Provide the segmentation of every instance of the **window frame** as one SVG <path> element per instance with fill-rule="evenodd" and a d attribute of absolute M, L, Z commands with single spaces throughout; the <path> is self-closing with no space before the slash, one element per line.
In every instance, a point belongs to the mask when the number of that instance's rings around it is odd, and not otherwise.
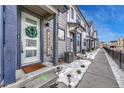
<path fill-rule="evenodd" d="M 71 18 L 74 19 L 74 10 L 75 9 L 71 8 Z"/>
<path fill-rule="evenodd" d="M 58 28 L 58 39 L 64 41 L 65 41 L 65 34 L 65 30 L 64 30 L 60 28 Z M 63 35 L 64 38 L 61 38 L 60 35 L 59 31 L 63 31 L 64 33 L 64 37 Z"/>
<path fill-rule="evenodd" d="M 77 16 L 76 14 L 76 22 L 80 24 L 81 24 L 81 19 L 78 14 Z"/>

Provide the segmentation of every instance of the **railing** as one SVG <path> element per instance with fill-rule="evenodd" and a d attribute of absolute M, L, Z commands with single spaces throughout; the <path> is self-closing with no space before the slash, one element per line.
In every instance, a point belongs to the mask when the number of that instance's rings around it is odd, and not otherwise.
<path fill-rule="evenodd" d="M 124 52 L 120 51 L 112 50 L 114 49 L 104 48 L 108 54 L 112 57 L 112 59 L 116 62 L 120 69 L 124 70 Z"/>

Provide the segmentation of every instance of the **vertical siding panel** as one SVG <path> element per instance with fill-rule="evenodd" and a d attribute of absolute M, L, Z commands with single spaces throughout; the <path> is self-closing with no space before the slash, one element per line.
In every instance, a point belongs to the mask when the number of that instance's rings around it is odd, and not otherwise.
<path fill-rule="evenodd" d="M 58 23 L 59 27 L 57 27 L 65 31 L 65 40 L 58 40 L 58 54 L 59 58 L 64 57 L 64 52 L 66 52 L 67 47 L 66 43 L 67 45 L 67 12 L 63 13 L 60 13 L 59 16 L 59 25 Z"/>
<path fill-rule="evenodd" d="M 17 6 L 5 6 L 6 19 L 5 22 L 5 39 L 4 54 L 4 83 L 5 85 L 15 82 L 15 73 L 16 69 L 17 57 Z"/>
<path fill-rule="evenodd" d="M 46 44 L 47 42 L 46 37 L 47 29 L 45 27 L 44 34 L 44 57 L 45 61 L 48 61 L 46 62 L 51 61 L 52 61 L 52 60 L 51 56 L 53 55 L 49 56 L 45 55 L 47 54 L 46 48 L 47 48 Z M 49 29 L 51 33 L 51 46 L 53 50 L 53 19 L 52 19 L 48 21 L 49 25 Z M 52 49 L 51 52 L 53 53 Z"/>
<path fill-rule="evenodd" d="M 0 5 L 0 83 L 1 83 L 3 76 L 3 6 Z"/>

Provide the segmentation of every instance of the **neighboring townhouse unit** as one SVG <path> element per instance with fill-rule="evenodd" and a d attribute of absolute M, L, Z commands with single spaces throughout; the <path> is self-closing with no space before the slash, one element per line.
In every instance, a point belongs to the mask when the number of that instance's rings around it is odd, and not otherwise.
<path fill-rule="evenodd" d="M 71 5 L 69 8 L 67 16 L 67 25 L 68 23 L 67 28 L 67 41 L 68 39 L 67 44 L 67 50 L 73 52 L 75 54 L 83 51 L 82 50 L 82 49 L 86 49 L 87 47 L 87 43 L 86 38 L 87 34 L 86 29 L 86 25 L 87 23 L 84 17 L 78 7 L 79 6 Z"/>
<path fill-rule="evenodd" d="M 91 43 L 90 31 L 90 26 L 88 22 L 87 21 L 86 28 L 86 39 L 87 41 L 86 46 L 87 46 L 86 50 L 89 51 L 91 50 L 91 46 L 90 41 Z"/>
<path fill-rule="evenodd" d="M 95 31 L 93 24 L 93 22 L 92 21 L 88 21 L 88 24 L 90 28 L 89 39 L 90 37 L 89 42 L 89 50 L 93 50 L 99 47 L 99 43 L 97 31 Z"/>
<path fill-rule="evenodd" d="M 105 42 L 100 42 L 99 46 L 100 48 L 104 48 L 108 46 L 107 45 Z"/>
<path fill-rule="evenodd" d="M 117 48 L 118 43 L 115 39 L 115 41 L 110 41 L 108 45 L 109 48 L 116 50 Z"/>
<path fill-rule="evenodd" d="M 14 5 L 11 6 L 7 5 L 5 6 L 0 6 L 0 81 L 3 81 L 5 86 L 6 85 L 15 82 L 16 82 L 17 73 L 16 72 L 22 68 L 26 66 L 30 66 L 30 65 L 38 63 L 41 64 L 47 61 L 49 61 L 54 65 L 58 64 L 58 58 L 61 57 L 62 53 L 66 52 L 66 38 L 65 34 L 67 33 L 67 26 L 66 28 L 67 21 L 66 23 L 67 19 L 66 20 L 68 6 L 62 5 L 57 6 L 43 5 L 32 5 L 34 6 L 28 5 L 22 5 L 18 6 Z"/>
<path fill-rule="evenodd" d="M 99 43 L 97 35 L 97 31 L 94 31 L 93 35 L 92 46 L 93 49 L 97 49 L 99 45 Z"/>
<path fill-rule="evenodd" d="M 120 50 L 124 52 L 124 39 L 123 38 L 119 38 L 121 39 L 117 40 L 117 50 Z"/>
<path fill-rule="evenodd" d="M 109 48 L 113 49 L 117 51 L 121 51 L 124 52 L 124 39 L 122 38 L 119 39 L 114 41 L 110 41 L 108 44 L 108 48 Z"/>

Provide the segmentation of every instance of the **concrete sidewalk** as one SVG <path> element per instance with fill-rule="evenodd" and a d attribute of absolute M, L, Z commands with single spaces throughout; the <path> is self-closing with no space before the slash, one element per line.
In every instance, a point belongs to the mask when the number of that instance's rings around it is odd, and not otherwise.
<path fill-rule="evenodd" d="M 108 61 L 103 50 L 101 49 L 96 56 L 95 60 L 94 58 L 94 63 L 92 63 L 87 71 L 80 82 L 78 86 L 78 88 L 117 88 L 119 87 L 117 82 L 116 81 L 115 77 L 114 76 L 109 64 L 108 65 Z"/>

